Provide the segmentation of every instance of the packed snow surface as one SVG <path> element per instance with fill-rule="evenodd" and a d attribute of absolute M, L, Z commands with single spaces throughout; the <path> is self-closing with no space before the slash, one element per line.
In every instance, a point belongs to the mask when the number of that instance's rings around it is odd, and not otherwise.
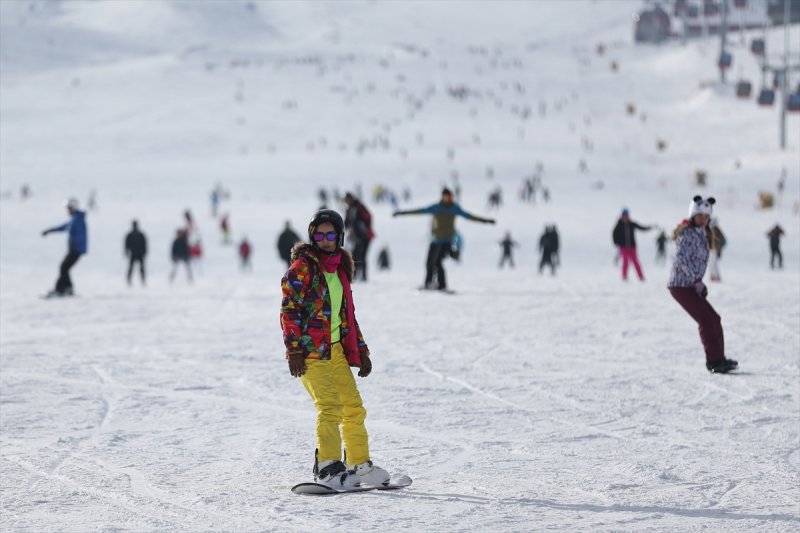
<path fill-rule="evenodd" d="M 789 115 L 787 150 L 778 149 L 778 110 L 736 99 L 732 83 L 741 77 L 760 83 L 759 66 L 747 46 L 761 31 L 729 36 L 735 62 L 725 85 L 717 81 L 718 38 L 653 46 L 632 45 L 633 21 L 640 2 L 353 2 L 23 1 L 0 1 L 0 529 L 7 531 L 564 531 L 796 531 L 800 526 L 800 152 L 800 118 Z M 286 219 L 303 235 L 321 188 L 342 193 L 361 187 L 378 235 L 370 248 L 370 281 L 353 285 L 357 314 L 375 363 L 371 377 L 357 380 L 367 409 L 372 458 L 383 468 L 415 478 L 408 490 L 312 498 L 293 495 L 289 487 L 312 478 L 315 410 L 301 384 L 288 373 L 278 320 L 282 264 L 274 247 Z M 646 281 L 621 281 L 610 234 L 621 207 L 629 207 L 634 220 L 670 231 L 684 217 L 693 194 L 716 196 L 715 214 L 729 241 L 721 261 L 722 283 L 708 282 L 711 302 L 723 318 L 727 356 L 741 362 L 736 375 L 708 374 L 697 327 L 665 290 L 669 266 L 655 262 L 655 230 L 637 234 Z M 446 262 L 452 295 L 420 291 L 431 220 L 427 216 L 392 218 L 392 206 L 372 200 L 378 184 L 397 192 L 401 209 L 434 204 L 443 185 L 461 188 L 461 205 L 469 212 L 498 219 L 495 226 L 457 220 L 465 242 L 461 262 Z M 40 237 L 41 230 L 67 221 L 62 201 L 74 195 L 85 204 L 94 189 L 98 207 L 88 212 L 89 251 L 72 270 L 77 298 L 45 300 L 65 251 L 64 233 Z M 169 245 L 185 209 L 192 209 L 206 254 L 191 285 L 181 273 L 169 284 Z M 239 272 L 235 246 L 223 245 L 207 198 L 217 182 L 232 193 L 219 210 L 230 214 L 235 243 L 246 235 L 254 245 L 254 272 Z M 122 241 L 134 217 L 149 236 L 148 285 L 127 287 Z M 562 245 L 558 275 L 538 274 L 538 240 L 545 224 L 557 224 Z M 770 270 L 766 232 L 778 222 L 784 229 L 784 269 Z M 552 201 L 520 202 L 516 191 L 537 168 Z M 515 269 L 498 270 L 499 242 L 508 231 L 517 242 Z M 766 32 L 771 62 L 783 52 L 783 29 Z M 392 270 L 377 271 L 374 258 L 384 245 L 391 250 Z M 499 185 L 505 205 L 489 211 L 486 196 Z M 757 209 L 760 191 L 775 194 L 774 209 Z M 791 56 L 797 61 L 800 32 L 792 27 Z M 696 187 L 696 170 L 709 174 L 706 188 Z M 33 196 L 19 198 L 25 183 Z"/>

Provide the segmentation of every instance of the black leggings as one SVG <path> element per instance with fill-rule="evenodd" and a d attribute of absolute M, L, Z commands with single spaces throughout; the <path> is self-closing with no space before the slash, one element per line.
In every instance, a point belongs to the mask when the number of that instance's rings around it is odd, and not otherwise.
<path fill-rule="evenodd" d="M 66 292 L 72 292 L 72 288 L 73 288 L 69 272 L 70 270 L 82 255 L 78 252 L 70 251 L 61 263 L 59 277 L 56 282 L 55 291 L 60 294 L 64 294 Z"/>

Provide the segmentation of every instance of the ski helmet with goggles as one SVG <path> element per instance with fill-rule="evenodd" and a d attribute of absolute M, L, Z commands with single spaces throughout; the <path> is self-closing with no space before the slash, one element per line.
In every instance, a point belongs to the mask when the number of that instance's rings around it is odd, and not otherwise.
<path fill-rule="evenodd" d="M 337 243 L 337 250 L 344 245 L 344 222 L 341 216 L 336 211 L 329 209 L 321 209 L 314 214 L 311 219 L 308 226 L 308 236 L 311 243 L 316 246 L 313 236 L 314 230 L 320 225 L 327 222 L 333 225 L 334 229 L 339 236 Z"/>

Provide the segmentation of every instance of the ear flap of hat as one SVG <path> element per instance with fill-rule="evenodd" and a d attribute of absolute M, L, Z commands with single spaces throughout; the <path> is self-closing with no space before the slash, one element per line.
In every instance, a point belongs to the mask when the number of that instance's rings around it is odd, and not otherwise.
<path fill-rule="evenodd" d="M 716 201 L 714 197 L 709 197 L 708 199 L 707 197 L 707 202 L 712 205 L 716 203 Z"/>
<path fill-rule="evenodd" d="M 697 203 L 699 204 L 702 200 L 702 196 L 698 195 L 697 194 L 694 198 L 693 196 L 693 202 Z"/>

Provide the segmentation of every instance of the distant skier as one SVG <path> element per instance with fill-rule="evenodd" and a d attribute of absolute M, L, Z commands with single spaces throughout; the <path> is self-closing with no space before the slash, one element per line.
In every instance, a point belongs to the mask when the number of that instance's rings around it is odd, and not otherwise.
<path fill-rule="evenodd" d="M 185 229 L 178 229 L 176 232 L 176 237 L 173 242 L 171 249 L 171 257 L 173 265 L 169 278 L 170 282 L 173 281 L 180 263 L 184 263 L 186 268 L 188 281 L 191 283 L 193 281 L 190 260 L 190 248 L 187 233 Z"/>
<path fill-rule="evenodd" d="M 125 253 L 129 260 L 129 265 L 127 273 L 127 282 L 130 287 L 135 264 L 138 263 L 142 285 L 145 285 L 145 267 L 144 260 L 147 253 L 147 241 L 146 237 L 139 229 L 137 220 L 132 220 L 132 230 L 126 235 L 125 242 Z"/>
<path fill-rule="evenodd" d="M 653 226 L 643 226 L 631 220 L 629 216 L 629 209 L 623 208 L 619 219 L 613 231 L 612 237 L 614 244 L 618 247 L 620 256 L 622 260 L 622 279 L 627 281 L 629 264 L 632 263 L 640 280 L 644 282 L 644 276 L 637 256 L 635 236 L 635 230 L 649 231 Z"/>
<path fill-rule="evenodd" d="M 216 186 L 212 191 L 210 196 L 211 208 L 212 217 L 216 218 L 221 198 L 220 197 L 220 193 L 219 186 Z"/>
<path fill-rule="evenodd" d="M 290 222 L 287 219 L 284 230 L 280 235 L 277 242 L 277 246 L 280 256 L 287 264 L 287 266 L 291 266 L 292 261 L 291 256 L 291 252 L 293 247 L 296 243 L 301 241 L 300 237 L 292 230 Z"/>
<path fill-rule="evenodd" d="M 542 274 L 545 266 L 549 266 L 551 270 L 551 275 L 555 276 L 557 263 L 556 255 L 558 252 L 558 237 L 554 226 L 546 226 L 543 234 L 541 235 L 539 243 L 539 249 L 541 253 L 541 257 L 539 267 L 539 274 Z"/>
<path fill-rule="evenodd" d="M 355 263 L 355 274 L 354 279 L 367 280 L 367 253 L 370 244 L 375 235 L 372 228 L 372 217 L 369 211 L 358 198 L 357 198 L 348 191 L 345 195 L 344 200 L 348 207 L 346 212 L 344 221 L 347 232 L 348 240 L 351 242 L 352 248 L 351 252 Z"/>
<path fill-rule="evenodd" d="M 666 243 L 668 239 L 666 233 L 662 230 L 658 236 L 656 240 L 657 249 L 656 256 L 656 263 L 662 263 L 666 262 Z"/>
<path fill-rule="evenodd" d="M 355 316 L 351 286 L 354 273 L 353 257 L 343 247 L 345 227 L 342 217 L 336 211 L 325 209 L 314 214 L 308 226 L 309 243 L 299 243 L 292 249 L 292 264 L 281 281 L 282 293 L 280 320 L 290 374 L 300 379 L 313 401 L 318 413 L 316 425 L 317 441 L 313 471 L 316 482 L 337 488 L 346 488 L 362 485 L 380 485 L 391 478 L 386 470 L 374 465 L 370 456 L 368 435 L 364 424 L 366 412 L 350 367 L 357 367 L 360 378 L 369 376 L 372 369 L 370 354 Z M 347 463 L 342 462 L 342 443 Z"/>
<path fill-rule="evenodd" d="M 244 271 L 252 271 L 252 267 L 250 262 L 250 258 L 252 250 L 252 247 L 247 238 L 245 236 L 239 245 L 240 268 Z"/>
<path fill-rule="evenodd" d="M 229 244 L 230 242 L 229 214 L 226 213 L 221 217 L 220 222 L 220 230 L 222 234 L 222 242 L 225 244 Z"/>
<path fill-rule="evenodd" d="M 378 266 L 380 270 L 389 270 L 391 265 L 390 264 L 390 258 L 389 254 L 388 247 L 385 247 L 380 250 L 378 257 Z"/>
<path fill-rule="evenodd" d="M 709 226 L 714 236 L 713 245 L 709 258 L 709 267 L 710 281 L 719 282 L 721 279 L 719 268 L 719 263 L 721 259 L 721 253 L 723 248 L 727 243 L 726 237 L 719 226 L 717 218 L 711 218 Z"/>
<path fill-rule="evenodd" d="M 784 230 L 777 224 L 766 234 L 769 238 L 771 256 L 770 259 L 770 268 L 774 269 L 775 265 L 775 259 L 778 258 L 778 268 L 783 269 L 783 260 L 780 248 L 780 239 L 784 234 Z"/>
<path fill-rule="evenodd" d="M 505 238 L 501 241 L 499 243 L 502 249 L 502 254 L 499 266 L 502 269 L 506 261 L 508 261 L 511 268 L 514 268 L 515 266 L 513 258 L 513 248 L 519 244 L 511 238 L 510 232 L 507 232 Z"/>
<path fill-rule="evenodd" d="M 424 208 L 394 212 L 393 216 L 420 214 L 432 214 L 432 238 L 429 248 L 426 263 L 426 274 L 424 288 L 429 289 L 447 290 L 445 273 L 442 262 L 450 253 L 453 242 L 456 236 L 455 225 L 455 216 L 461 216 L 470 220 L 494 225 L 495 220 L 476 216 L 464 211 L 459 204 L 454 202 L 452 193 L 449 189 L 443 188 L 440 202 Z M 434 276 L 436 280 L 436 286 L 434 286 Z"/>
<path fill-rule="evenodd" d="M 725 358 L 724 336 L 720 317 L 707 300 L 708 290 L 702 280 L 713 245 L 713 233 L 708 225 L 715 199 L 711 197 L 704 199 L 700 196 L 695 196 L 690 204 L 688 219 L 683 221 L 678 225 L 673 234 L 677 249 L 668 286 L 671 295 L 698 324 L 700 336 L 706 355 L 706 368 L 713 373 L 727 373 L 739 367 L 737 361 Z"/>
<path fill-rule="evenodd" d="M 70 219 L 67 223 L 43 231 L 41 236 L 46 236 L 50 233 L 68 231 L 68 252 L 60 266 L 58 278 L 54 289 L 47 294 L 48 297 L 72 296 L 74 292 L 70 274 L 71 269 L 83 254 L 87 253 L 88 242 L 87 229 L 84 212 L 79 210 L 79 203 L 77 199 L 71 198 L 65 203 Z"/>

